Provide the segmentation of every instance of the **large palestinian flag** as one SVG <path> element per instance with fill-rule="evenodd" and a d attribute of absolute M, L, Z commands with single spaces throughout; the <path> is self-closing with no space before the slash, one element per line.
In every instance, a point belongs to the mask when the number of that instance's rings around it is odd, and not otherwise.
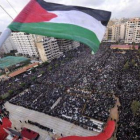
<path fill-rule="evenodd" d="M 97 51 L 100 43 L 104 35 L 106 28 L 106 26 L 110 18 L 111 14 L 110 12 L 106 11 L 92 9 L 83 7 L 73 6 L 69 6 L 51 3 L 41 0 L 31 0 L 27 5 L 15 19 L 8 27 L 9 28 L 13 31 L 17 31 L 35 34 L 41 35 L 58 38 L 69 39 L 79 41 L 87 45 L 95 52 Z"/>

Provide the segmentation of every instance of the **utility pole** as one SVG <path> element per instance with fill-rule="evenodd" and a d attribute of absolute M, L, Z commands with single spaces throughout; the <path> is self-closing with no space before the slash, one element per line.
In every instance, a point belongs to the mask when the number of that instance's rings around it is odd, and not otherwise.
<path fill-rule="evenodd" d="M 16 14 L 17 12 L 8 0 L 6 0 L 8 4 L 12 7 L 15 12 Z"/>
<path fill-rule="evenodd" d="M 1 8 L 6 12 L 9 17 L 13 20 L 13 18 L 4 8 L 0 5 Z"/>

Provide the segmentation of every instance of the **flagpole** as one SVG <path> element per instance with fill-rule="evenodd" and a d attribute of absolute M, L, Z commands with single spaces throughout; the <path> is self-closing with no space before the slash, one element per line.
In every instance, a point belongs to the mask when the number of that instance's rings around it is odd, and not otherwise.
<path fill-rule="evenodd" d="M 1 48 L 3 44 L 6 40 L 11 34 L 12 31 L 8 28 L 6 28 L 2 33 L 0 37 L 0 48 Z"/>
<path fill-rule="evenodd" d="M 10 36 L 12 31 L 8 28 L 6 28 L 2 33 L 0 36 L 0 49 L 4 43 L 9 36 Z M 0 5 L 1 8 L 6 12 L 9 17 L 13 20 L 13 17 Z"/>

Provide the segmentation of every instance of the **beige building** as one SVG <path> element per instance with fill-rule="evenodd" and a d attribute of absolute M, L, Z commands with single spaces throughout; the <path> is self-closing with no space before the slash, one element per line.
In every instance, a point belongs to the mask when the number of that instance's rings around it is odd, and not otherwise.
<path fill-rule="evenodd" d="M 114 24 L 116 25 L 109 26 L 107 27 L 105 35 L 103 39 L 103 42 L 119 42 L 124 40 L 125 38 L 125 24 Z"/>
<path fill-rule="evenodd" d="M 140 43 L 140 18 L 133 18 L 135 19 L 130 19 L 126 24 L 126 32 L 125 43 L 131 43 L 135 42 L 136 43 Z"/>
<path fill-rule="evenodd" d="M 80 43 L 75 41 L 63 39 L 56 39 L 52 37 L 36 36 L 36 44 L 40 57 L 43 62 L 47 61 L 49 62 L 55 58 L 58 58 L 64 54 L 62 53 L 78 47 L 80 46 Z"/>
<path fill-rule="evenodd" d="M 114 29 L 112 25 L 111 27 L 107 27 L 105 35 L 103 39 L 103 42 L 115 42 L 114 37 Z"/>

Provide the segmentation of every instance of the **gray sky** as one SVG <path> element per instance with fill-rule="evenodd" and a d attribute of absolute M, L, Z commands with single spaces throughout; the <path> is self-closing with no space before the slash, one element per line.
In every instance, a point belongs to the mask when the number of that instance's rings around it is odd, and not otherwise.
<path fill-rule="evenodd" d="M 83 6 L 98 9 L 107 10 L 112 12 L 112 18 L 116 18 L 127 17 L 125 18 L 132 17 L 140 17 L 140 0 L 46 0 L 44 1 L 52 2 L 69 5 L 72 5 Z M 30 0 L 1 0 L 0 0 L 0 5 L 3 6 L 12 17 L 15 18 L 18 12 L 19 13 L 22 9 Z M 0 31 L 2 31 L 9 25 L 12 20 L 0 7 Z M 14 11 L 7 2 L 8 1 L 9 1 L 13 7 L 14 7 L 17 12 L 17 13 Z"/>

